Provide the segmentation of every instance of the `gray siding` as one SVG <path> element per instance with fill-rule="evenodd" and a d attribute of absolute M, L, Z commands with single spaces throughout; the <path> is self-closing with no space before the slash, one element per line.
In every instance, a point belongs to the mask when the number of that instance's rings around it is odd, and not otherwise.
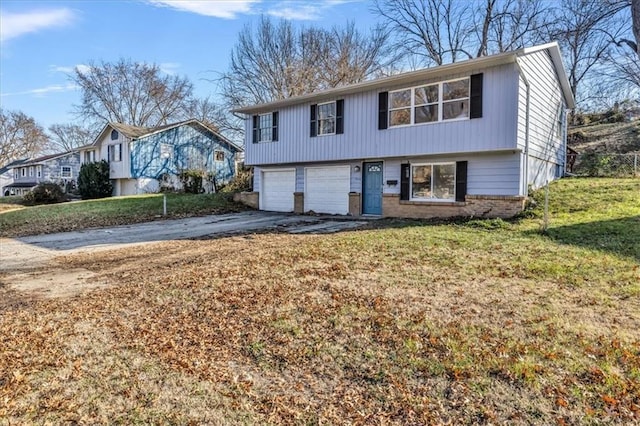
<path fill-rule="evenodd" d="M 12 173 L 17 170 L 19 175 L 14 179 L 14 183 L 32 183 L 35 185 L 41 182 L 51 182 L 62 183 L 66 181 L 77 180 L 79 173 L 80 165 L 80 155 L 77 153 L 73 153 L 60 157 L 51 159 L 36 163 L 31 163 L 34 165 L 27 165 L 18 167 L 12 170 Z M 67 167 L 71 167 L 71 178 L 62 178 L 61 174 L 63 166 Z M 41 167 L 41 175 L 39 178 L 37 174 L 38 167 Z M 33 168 L 33 175 L 30 176 L 29 168 Z M 26 170 L 25 177 L 22 176 L 22 169 Z"/>
<path fill-rule="evenodd" d="M 471 195 L 521 195 L 519 190 L 520 162 L 520 153 L 504 153 L 502 154 L 470 155 L 457 156 L 435 157 L 424 156 L 409 158 L 410 163 L 422 163 L 445 162 L 468 161 L 468 182 L 467 193 Z M 362 161 L 348 161 L 350 162 L 327 163 L 310 163 L 303 165 L 285 165 L 274 167 L 256 167 L 254 173 L 254 191 L 260 191 L 260 170 L 296 169 L 296 192 L 304 192 L 304 167 L 311 167 L 349 164 L 351 168 L 350 191 L 362 193 L 362 171 L 355 171 L 355 166 L 362 166 Z M 405 158 L 391 158 L 383 160 L 383 192 L 390 194 L 400 194 L 400 165 L 408 160 Z M 387 185 L 387 180 L 396 180 L 398 185 Z"/>
<path fill-rule="evenodd" d="M 560 86 L 550 57 L 547 51 L 540 51 L 521 57 L 519 61 L 522 69 L 530 85 L 529 106 L 529 172 L 526 184 L 538 187 L 544 184 L 547 179 L 551 180 L 556 177 L 556 166 L 564 164 L 566 132 L 564 118 L 565 105 Z M 526 85 L 521 77 L 519 81 L 518 122 L 518 147 L 525 152 L 526 107 L 527 101 Z M 558 123 L 558 114 L 562 114 L 563 120 L 562 124 Z"/>
<path fill-rule="evenodd" d="M 344 135 L 309 137 L 310 103 L 284 108 L 279 111 L 279 142 L 251 144 L 252 124 L 250 115 L 245 121 L 247 140 L 245 145 L 247 165 L 268 165 L 345 160 L 374 159 L 422 155 L 462 153 L 511 149 L 516 149 L 518 86 L 518 74 L 514 65 L 508 64 L 487 69 L 480 69 L 467 73 L 448 76 L 446 80 L 464 77 L 480 72 L 484 72 L 483 97 L 483 117 L 479 119 L 434 123 L 378 130 L 378 92 L 411 86 L 395 86 L 349 95 L 344 98 Z M 443 81 L 438 79 L 418 81 L 415 85 Z"/>

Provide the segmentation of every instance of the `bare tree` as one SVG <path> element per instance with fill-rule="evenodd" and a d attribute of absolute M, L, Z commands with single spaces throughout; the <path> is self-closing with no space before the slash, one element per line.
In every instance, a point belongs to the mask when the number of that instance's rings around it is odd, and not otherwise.
<path fill-rule="evenodd" d="M 373 11 L 384 19 L 396 35 L 395 46 L 407 55 L 421 58 L 422 65 L 441 65 L 445 63 L 512 50 L 528 45 L 546 41 L 547 28 L 550 22 L 550 12 L 553 6 L 541 0 L 475 0 L 462 2 L 454 0 L 375 0 Z"/>
<path fill-rule="evenodd" d="M 578 102 L 583 104 L 588 101 L 592 94 L 589 90 L 580 91 L 580 86 L 591 76 L 596 76 L 597 67 L 605 60 L 613 41 L 620 38 L 620 35 L 624 33 L 624 25 L 620 22 L 618 14 L 625 6 L 623 1 L 564 0 L 561 8 L 557 9 L 557 24 L 551 34 L 552 38 L 558 39 L 563 49 L 571 89 Z"/>
<path fill-rule="evenodd" d="M 77 113 L 87 121 L 118 122 L 141 127 L 152 127 L 164 124 L 182 118 L 192 95 L 193 86 L 186 77 L 164 75 L 158 65 L 135 62 L 129 60 L 121 59 L 115 63 L 104 62 L 90 63 L 88 71 L 77 69 L 70 78 L 81 87 L 82 95 L 81 104 L 76 106 Z"/>
<path fill-rule="evenodd" d="M 421 57 L 423 63 L 429 65 L 441 65 L 448 62 L 456 62 L 459 58 L 468 59 L 474 56 L 467 48 L 469 45 L 471 18 L 474 12 L 471 3 L 448 0 L 375 0 L 373 11 L 383 18 L 396 36 L 395 49 L 405 52 L 406 55 Z"/>
<path fill-rule="evenodd" d="M 19 111 L 6 111 L 0 108 L 0 167 L 18 159 L 32 157 L 41 153 L 45 148 L 48 142 L 48 138 L 41 126 L 37 124 L 33 118 Z"/>
<path fill-rule="evenodd" d="M 92 132 L 88 129 L 76 124 L 54 124 L 49 127 L 48 130 L 50 137 L 49 149 L 58 152 L 63 152 L 70 151 L 87 144 L 91 143 Z"/>
<path fill-rule="evenodd" d="M 186 113 L 186 117 L 198 119 L 212 128 L 221 132 L 224 136 L 232 141 L 242 144 L 244 128 L 243 121 L 228 113 L 228 109 L 220 104 L 215 102 L 209 98 L 197 98 L 192 100 Z"/>
<path fill-rule="evenodd" d="M 312 27 L 300 29 L 294 28 L 290 22 L 283 20 L 276 22 L 263 16 L 255 29 L 250 24 L 244 27 L 232 52 L 229 70 L 221 76 L 222 91 L 228 104 L 232 108 L 252 103 L 262 103 L 304 94 L 344 84 L 360 82 L 383 71 L 391 61 L 387 56 L 386 44 L 388 36 L 387 32 L 379 28 L 372 31 L 370 35 L 363 35 L 351 23 L 344 29 L 337 28 L 326 30 Z"/>

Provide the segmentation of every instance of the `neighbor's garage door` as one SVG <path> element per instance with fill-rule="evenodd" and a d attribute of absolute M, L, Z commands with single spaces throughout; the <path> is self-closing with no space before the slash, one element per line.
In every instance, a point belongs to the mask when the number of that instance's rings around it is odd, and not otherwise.
<path fill-rule="evenodd" d="M 313 211 L 317 213 L 343 214 L 347 214 L 349 210 L 350 172 L 350 166 L 332 166 L 330 167 L 310 167 L 305 169 L 305 188 L 304 199 L 305 211 Z"/>
<path fill-rule="evenodd" d="M 262 171 L 262 188 L 261 192 L 260 209 L 270 211 L 292 212 L 294 208 L 295 176 L 295 170 L 279 170 L 275 171 Z"/>

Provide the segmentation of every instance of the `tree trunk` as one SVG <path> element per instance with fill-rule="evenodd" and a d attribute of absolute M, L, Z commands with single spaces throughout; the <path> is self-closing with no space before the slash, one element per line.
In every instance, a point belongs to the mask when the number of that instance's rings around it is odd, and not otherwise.
<path fill-rule="evenodd" d="M 631 9 L 632 17 L 633 33 L 635 37 L 636 43 L 636 52 L 640 58 L 640 0 L 632 0 L 631 6 L 632 10 Z"/>

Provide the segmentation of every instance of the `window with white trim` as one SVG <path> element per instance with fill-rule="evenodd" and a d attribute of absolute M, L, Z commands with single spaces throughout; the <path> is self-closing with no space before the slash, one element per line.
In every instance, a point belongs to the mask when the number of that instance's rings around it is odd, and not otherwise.
<path fill-rule="evenodd" d="M 469 118 L 470 77 L 446 81 L 389 92 L 388 105 L 389 127 L 444 121 Z"/>
<path fill-rule="evenodd" d="M 214 153 L 214 157 L 216 162 L 224 162 L 225 158 L 224 151 L 218 150 L 217 149 Z"/>
<path fill-rule="evenodd" d="M 21 175 L 22 177 L 26 177 L 27 168 L 21 168 Z"/>
<path fill-rule="evenodd" d="M 122 161 L 122 144 L 113 144 L 115 145 L 110 145 L 108 146 L 109 154 L 109 161 L 117 162 Z"/>
<path fill-rule="evenodd" d="M 42 177 L 42 166 L 37 166 L 37 177 L 40 178 Z"/>
<path fill-rule="evenodd" d="M 422 201 L 426 200 L 435 201 L 441 200 L 444 201 L 455 201 L 455 183 L 456 163 L 434 163 L 432 164 L 411 164 L 411 173 L 410 188 L 411 200 Z"/>
<path fill-rule="evenodd" d="M 258 122 L 258 135 L 259 137 L 258 142 L 268 142 L 272 141 L 273 127 L 273 113 L 263 114 L 259 115 Z"/>
<path fill-rule="evenodd" d="M 35 170 L 33 166 L 30 166 L 29 169 L 29 176 L 32 177 L 34 176 L 34 172 Z"/>
<path fill-rule="evenodd" d="M 336 133 L 336 101 L 326 103 L 317 105 L 317 135 L 331 135 Z"/>
<path fill-rule="evenodd" d="M 61 169 L 61 177 L 64 178 L 71 178 L 72 176 L 72 168 L 69 166 L 62 166 Z"/>

